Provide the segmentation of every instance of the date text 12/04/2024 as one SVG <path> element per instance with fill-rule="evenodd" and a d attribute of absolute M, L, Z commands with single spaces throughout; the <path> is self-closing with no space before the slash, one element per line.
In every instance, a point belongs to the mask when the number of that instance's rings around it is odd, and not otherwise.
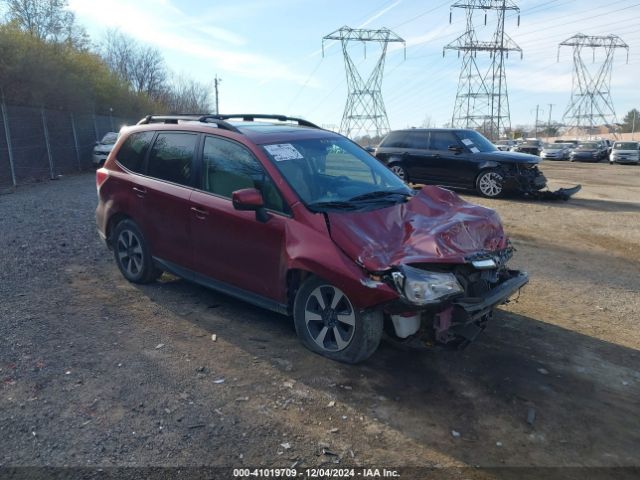
<path fill-rule="evenodd" d="M 319 468 L 310 468 L 302 470 L 298 470 L 294 468 L 284 468 L 250 469 L 233 469 L 233 476 L 236 478 L 250 477 L 277 478 L 318 478 L 322 479 L 327 478 L 399 478 L 400 476 L 397 470 L 382 468 L 362 468 L 358 469 L 348 468 L 337 469 Z"/>

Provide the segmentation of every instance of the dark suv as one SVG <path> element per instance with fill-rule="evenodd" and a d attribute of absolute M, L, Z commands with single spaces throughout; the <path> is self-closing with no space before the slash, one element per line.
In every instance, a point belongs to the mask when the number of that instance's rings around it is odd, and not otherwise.
<path fill-rule="evenodd" d="M 311 350 L 337 360 L 353 363 L 367 359 L 376 349 L 384 332 L 396 342 L 464 347 L 484 329 L 494 309 L 527 282 L 527 274 L 506 268 L 512 250 L 495 211 L 467 203 L 450 191 L 428 185 L 414 191 L 359 146 L 340 135 L 319 128 L 307 121 L 279 116 L 243 115 L 149 116 L 133 127 L 124 129 L 116 145 L 96 177 L 99 201 L 96 213 L 99 232 L 113 252 L 120 271 L 132 283 L 152 282 L 164 271 L 280 313 L 293 316 L 296 331 L 303 344 Z"/>
<path fill-rule="evenodd" d="M 517 193 L 530 193 L 543 189 L 546 185 L 546 179 L 538 169 L 539 158 L 532 155 L 497 150 L 496 146 L 478 132 L 471 130 L 447 129 L 408 129 L 390 132 L 382 141 L 375 152 L 375 156 L 403 180 L 418 183 L 432 184 L 465 189 L 473 189 L 485 197 L 498 197 L 510 191 Z"/>

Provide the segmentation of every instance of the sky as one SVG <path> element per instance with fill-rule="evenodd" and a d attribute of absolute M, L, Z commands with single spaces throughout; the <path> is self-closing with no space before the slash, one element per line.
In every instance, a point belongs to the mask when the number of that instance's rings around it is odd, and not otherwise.
<path fill-rule="evenodd" d="M 453 50 L 443 54 L 443 48 L 465 31 L 465 10 L 454 8 L 450 24 L 451 0 L 210 0 L 69 0 L 69 5 L 95 42 L 99 42 L 107 29 L 116 28 L 139 41 L 160 49 L 170 70 L 212 85 L 216 75 L 220 78 L 219 97 L 221 113 L 274 113 L 302 117 L 324 127 L 339 126 L 347 97 L 347 85 L 341 44 L 331 41 L 322 42 L 322 38 L 343 26 L 372 29 L 389 28 L 406 41 L 406 57 L 401 43 L 390 44 L 387 51 L 382 91 L 391 129 L 413 126 L 442 126 L 451 120 L 455 100 L 461 61 Z M 629 60 L 624 49 L 616 50 L 612 73 L 611 94 L 619 120 L 631 109 L 640 107 L 640 95 L 636 84 L 640 78 L 640 0 L 523 0 L 514 2 L 520 7 L 520 26 L 516 15 L 507 14 L 504 31 L 523 49 L 523 59 L 513 53 L 505 63 L 512 125 L 533 125 L 537 108 L 540 122 L 547 122 L 550 111 L 552 121 L 560 121 L 570 101 L 573 68 L 572 49 L 563 46 L 558 59 L 558 44 L 577 33 L 589 35 L 619 35 L 629 46 Z M 365 52 L 362 43 L 354 43 L 347 49 L 362 78 L 368 76 L 380 53 L 380 47 L 369 43 Z M 483 14 L 476 16 L 479 38 L 487 38 L 496 23 L 490 17 L 485 28 Z M 586 57 L 587 68 L 596 68 L 603 57 L 601 48 L 595 52 L 595 64 L 590 49 Z M 489 59 L 478 58 L 481 65 Z"/>

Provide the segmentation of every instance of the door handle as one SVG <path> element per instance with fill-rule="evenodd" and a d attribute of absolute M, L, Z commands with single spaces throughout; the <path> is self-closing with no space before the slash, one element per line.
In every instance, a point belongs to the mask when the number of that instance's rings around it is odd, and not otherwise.
<path fill-rule="evenodd" d="M 197 207 L 192 206 L 190 209 L 195 214 L 197 218 L 203 219 L 209 214 L 207 210 L 201 209 Z"/>
<path fill-rule="evenodd" d="M 138 187 L 133 187 L 132 189 L 139 198 L 143 198 L 147 192 L 146 189 Z"/>

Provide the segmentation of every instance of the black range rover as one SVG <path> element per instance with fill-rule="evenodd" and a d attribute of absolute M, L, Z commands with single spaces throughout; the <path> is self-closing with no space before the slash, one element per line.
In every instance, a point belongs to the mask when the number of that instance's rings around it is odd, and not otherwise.
<path fill-rule="evenodd" d="M 478 132 L 472 130 L 456 129 L 408 129 L 390 132 L 381 142 L 374 154 L 379 160 L 405 181 L 445 186 L 454 188 L 471 189 L 486 197 L 499 197 L 508 192 L 524 194 L 538 191 L 546 187 L 546 179 L 538 168 L 539 158 L 533 155 L 498 150 L 496 146 Z"/>

